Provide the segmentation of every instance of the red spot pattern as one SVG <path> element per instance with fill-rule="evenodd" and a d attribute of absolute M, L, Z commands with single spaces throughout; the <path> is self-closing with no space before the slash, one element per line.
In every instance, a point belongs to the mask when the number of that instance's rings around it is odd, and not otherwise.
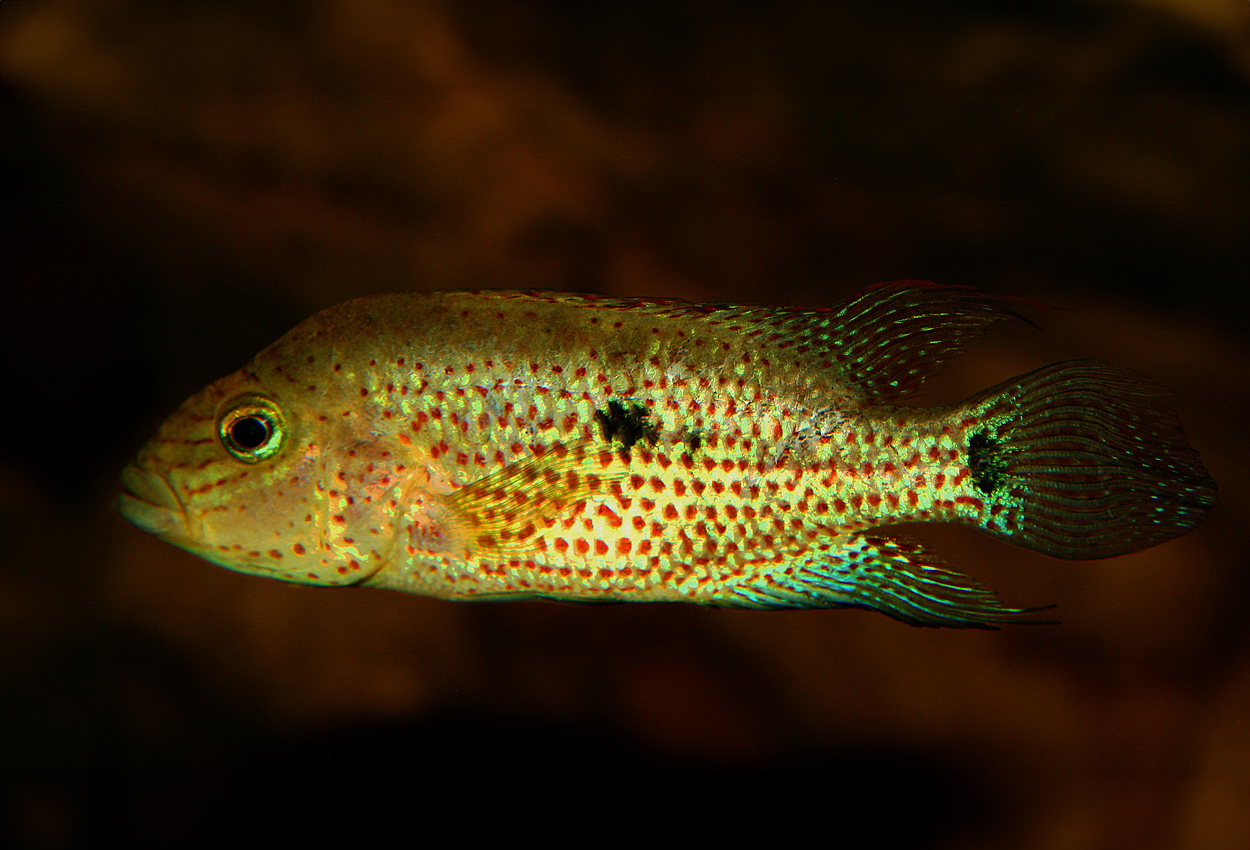
<path fill-rule="evenodd" d="M 499 557 L 486 553 L 466 567 L 444 564 L 429 567 L 455 584 L 494 593 L 498 587 L 577 588 L 643 588 L 665 581 L 716 586 L 723 577 L 787 559 L 781 554 L 890 519 L 946 511 L 982 511 L 987 505 L 969 487 L 970 470 L 958 463 L 961 432 L 975 422 L 920 427 L 912 426 L 901 411 L 879 421 L 842 421 L 837 434 L 810 423 L 809 398 L 778 400 L 762 376 L 793 367 L 768 352 L 770 331 L 751 339 L 751 352 L 732 355 L 747 368 L 742 375 L 691 372 L 666 361 L 670 339 L 690 351 L 703 345 L 703 358 L 743 349 L 742 341 L 759 328 L 747 322 L 717 320 L 736 341 L 728 347 L 716 325 L 679 311 L 676 324 L 657 317 L 691 307 L 651 303 L 646 322 L 630 321 L 631 313 L 605 312 L 585 316 L 583 339 L 616 333 L 622 342 L 585 349 L 559 364 L 530 356 L 423 364 L 389 354 L 372 376 L 351 365 L 346 393 L 365 383 L 386 388 L 377 401 L 385 410 L 367 414 L 391 430 L 389 470 L 401 459 L 458 490 L 509 465 L 564 457 L 569 446 L 590 442 L 597 475 L 581 467 L 563 467 L 586 500 L 525 526 L 519 517 L 513 534 L 530 541 L 529 557 Z M 646 405 L 662 437 L 656 445 L 636 444 L 627 462 L 602 441 L 595 415 L 609 395 Z M 484 295 L 491 307 L 466 311 L 465 324 L 495 327 L 544 320 L 538 307 L 559 296 Z M 658 354 L 628 375 L 606 354 L 639 337 Z M 348 491 L 362 496 L 365 478 L 353 474 Z M 686 442 L 689 428 L 698 430 L 698 444 Z M 370 486 L 381 487 L 379 473 L 369 473 Z M 346 523 L 342 514 L 333 514 L 331 525 Z M 810 342 L 796 343 L 791 352 L 803 351 Z"/>

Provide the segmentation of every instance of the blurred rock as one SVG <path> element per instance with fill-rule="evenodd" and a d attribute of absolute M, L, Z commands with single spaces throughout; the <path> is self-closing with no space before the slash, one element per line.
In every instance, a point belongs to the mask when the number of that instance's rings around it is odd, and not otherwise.
<path fill-rule="evenodd" d="M 149 844 L 223 835 L 260 814 L 288 838 L 309 777 L 329 785 L 400 763 L 428 765 L 374 794 L 388 826 L 414 798 L 455 809 L 460 787 L 680 789 L 684 809 L 738 814 L 740 786 L 820 816 L 860 812 L 838 835 L 871 846 L 1233 848 L 1250 836 L 1246 542 L 1248 460 L 1240 442 L 1250 410 L 1246 281 L 1250 275 L 1250 18 L 1244 2 L 810 3 L 175 2 L 60 0 L 0 7 L 0 201 L 7 311 L 0 319 L 9 393 L 0 441 L 0 758 L 9 769 L 3 839 L 20 846 L 91 846 L 104 834 Z M 112 512 L 117 470 L 172 407 L 320 307 L 361 294 L 420 288 L 531 287 L 779 304 L 825 304 L 871 282 L 926 277 L 1064 306 L 1025 311 L 1047 329 L 999 328 L 925 391 L 924 403 L 947 403 L 1040 364 L 1076 356 L 1113 359 L 1170 385 L 1187 430 L 1221 488 L 1219 510 L 1194 534 L 1135 556 L 1077 565 L 1015 550 L 965 529 L 906 528 L 1018 605 L 1058 603 L 1059 626 L 972 633 L 911 629 L 867 611 L 752 613 L 651 606 L 458 605 L 383 593 L 314 591 L 226 573 L 146 537 Z M 317 829 L 359 828 L 327 806 Z"/>

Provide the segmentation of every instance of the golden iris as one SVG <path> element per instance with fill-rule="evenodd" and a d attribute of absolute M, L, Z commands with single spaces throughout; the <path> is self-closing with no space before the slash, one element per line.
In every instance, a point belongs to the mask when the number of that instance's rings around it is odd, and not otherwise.
<path fill-rule="evenodd" d="M 270 400 L 259 397 L 248 397 L 234 401 L 218 419 L 218 437 L 226 451 L 239 460 L 246 463 L 255 463 L 270 457 L 280 449 L 285 439 L 286 427 L 280 408 Z"/>

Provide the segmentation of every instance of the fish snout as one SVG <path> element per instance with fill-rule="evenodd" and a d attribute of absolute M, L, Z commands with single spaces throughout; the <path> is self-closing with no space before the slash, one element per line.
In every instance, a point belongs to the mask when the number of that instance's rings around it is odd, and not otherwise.
<path fill-rule="evenodd" d="M 121 479 L 124 489 L 119 495 L 117 504 L 120 512 L 127 520 L 146 531 L 159 536 L 186 536 L 188 528 L 185 509 L 167 480 L 162 476 L 133 461 L 123 469 Z"/>

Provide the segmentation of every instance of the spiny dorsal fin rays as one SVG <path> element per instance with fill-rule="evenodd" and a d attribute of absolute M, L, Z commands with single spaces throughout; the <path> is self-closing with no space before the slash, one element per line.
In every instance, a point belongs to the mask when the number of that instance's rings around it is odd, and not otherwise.
<path fill-rule="evenodd" d="M 917 544 L 892 539 L 855 534 L 847 537 L 841 547 L 823 551 L 812 550 L 787 558 L 780 566 L 753 580 L 728 590 L 721 604 L 755 608 L 800 608 L 846 606 L 873 608 L 912 625 L 994 629 L 1003 624 L 1025 624 L 1046 622 L 1028 618 L 1044 608 L 1011 608 L 1003 605 L 994 594 L 970 577 L 951 570 Z"/>
<path fill-rule="evenodd" d="M 682 301 L 639 298 L 624 299 L 543 292 L 498 292 L 492 297 L 525 298 L 580 307 L 620 310 L 682 320 L 693 325 L 716 326 L 739 335 L 743 344 L 760 350 L 768 360 L 789 361 L 796 366 L 827 371 L 844 379 L 867 403 L 885 403 L 913 393 L 949 359 L 965 350 L 990 323 L 1010 319 L 1033 322 L 1002 305 L 1011 302 L 1046 308 L 1050 305 L 1002 296 L 986 296 L 967 286 L 946 286 L 924 281 L 904 280 L 873 285 L 832 308 L 783 308 L 724 304 L 695 304 Z"/>
<path fill-rule="evenodd" d="M 558 444 L 544 452 L 513 463 L 446 496 L 442 500 L 456 525 L 463 530 L 466 542 L 477 552 L 502 552 L 531 547 L 545 522 L 554 518 L 576 502 L 610 494 L 625 477 L 627 466 L 617 454 L 596 443 L 581 442 L 570 444 Z"/>

